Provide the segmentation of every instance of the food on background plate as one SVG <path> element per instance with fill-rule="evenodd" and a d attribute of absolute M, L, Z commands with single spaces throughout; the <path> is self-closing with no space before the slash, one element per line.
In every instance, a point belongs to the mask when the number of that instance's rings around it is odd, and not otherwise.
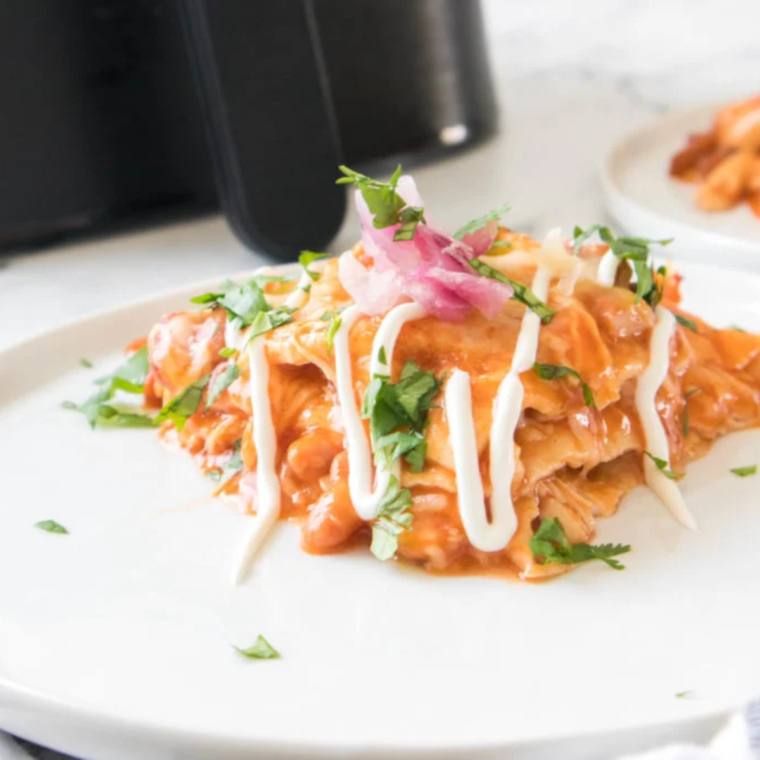
<path fill-rule="evenodd" d="M 93 425 L 159 426 L 162 438 L 187 450 L 224 495 L 252 517 L 233 571 L 240 578 L 278 518 L 299 520 L 304 550 L 318 555 L 364 544 L 381 560 L 396 558 L 439 572 L 514 570 L 524 579 L 541 579 L 564 573 L 579 563 L 598 559 L 619 570 L 628 545 L 593 545 L 597 519 L 613 515 L 630 489 L 645 483 L 685 528 L 697 527 L 677 485 L 686 463 L 703 455 L 718 436 L 760 423 L 760 337 L 735 329 L 716 329 L 680 309 L 680 276 L 664 267 L 654 268 L 649 248 L 669 242 L 614 236 L 607 227 L 577 228 L 569 241 L 552 231 L 543 243 L 500 226 L 503 206 L 450 235 L 434 225 L 412 179 L 397 172 L 385 184 L 343 168 L 343 182 L 353 184 L 362 228 L 361 241 L 337 258 L 304 251 L 300 277 L 282 277 L 282 268 L 261 269 L 239 284 L 230 282 L 194 298 L 195 308 L 165 315 L 142 341 L 130 346 L 130 358 L 79 408 Z M 122 392 L 144 393 L 144 409 L 125 408 L 114 400 Z"/>
<path fill-rule="evenodd" d="M 756 216 L 760 217 L 760 95 L 725 108 L 719 111 L 709 132 L 691 135 L 686 146 L 673 157 L 670 169 L 671 176 L 685 181 L 699 184 L 696 196 L 696 203 L 700 208 L 710 211 L 724 211 L 746 202 Z"/>

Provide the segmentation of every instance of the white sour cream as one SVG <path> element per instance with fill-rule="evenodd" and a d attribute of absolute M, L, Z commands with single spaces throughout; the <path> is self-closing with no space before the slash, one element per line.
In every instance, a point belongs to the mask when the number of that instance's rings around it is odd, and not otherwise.
<path fill-rule="evenodd" d="M 456 370 L 446 386 L 446 410 L 451 432 L 451 442 L 455 467 L 460 515 L 470 543 L 479 550 L 489 552 L 499 551 L 506 547 L 517 529 L 517 520 L 511 495 L 511 487 L 515 469 L 514 434 L 521 414 L 524 391 L 519 375 L 533 367 L 536 359 L 541 320 L 532 310 L 526 308 L 509 372 L 500 384 L 494 404 L 493 419 L 490 434 L 490 477 L 492 485 L 490 504 L 491 520 L 488 521 L 479 467 L 471 400 L 469 374 Z M 539 299 L 546 302 L 551 276 L 546 268 L 538 267 L 531 288 Z"/>
<path fill-rule="evenodd" d="M 284 305 L 289 308 L 300 308 L 306 303 L 309 290 L 314 281 L 305 270 L 303 271 L 299 279 L 296 287 L 288 296 Z M 316 273 L 321 273 L 326 265 L 327 261 L 323 259 L 316 260 L 309 265 L 309 271 Z"/>
<path fill-rule="evenodd" d="M 233 566 L 233 583 L 238 583 L 243 579 L 255 554 L 278 521 L 281 509 L 281 498 L 280 485 L 275 468 L 275 460 L 277 445 L 275 429 L 272 418 L 269 394 L 269 368 L 266 355 L 264 335 L 255 337 L 247 347 L 250 366 L 250 385 L 253 420 L 253 440 L 257 456 L 256 483 L 256 515 L 250 518 L 251 523 L 241 544 Z"/>
<path fill-rule="evenodd" d="M 613 287 L 615 282 L 617 272 L 620 262 L 619 258 L 614 254 L 612 250 L 608 250 L 602 257 L 599 262 L 597 277 L 598 284 L 607 287 Z"/>
<path fill-rule="evenodd" d="M 667 462 L 670 470 L 670 454 L 667 436 L 656 407 L 656 395 L 667 375 L 670 358 L 670 341 L 676 326 L 675 316 L 667 309 L 659 305 L 655 312 L 657 323 L 653 329 L 650 346 L 650 363 L 638 381 L 636 390 L 635 403 L 644 432 L 647 451 L 654 456 Z M 685 527 L 693 531 L 697 530 L 696 522 L 687 507 L 677 484 L 660 471 L 652 460 L 644 455 L 644 473 L 647 484 L 676 519 Z"/>
<path fill-rule="evenodd" d="M 372 486 L 373 474 L 373 460 L 371 446 L 356 401 L 351 368 L 349 338 L 351 327 L 362 314 L 355 305 L 343 311 L 341 325 L 334 338 L 334 345 L 336 369 L 336 388 L 346 435 L 346 445 L 349 464 L 349 489 L 356 513 L 365 521 L 376 517 L 378 507 L 387 489 L 391 475 L 399 476 L 400 464 L 396 461 L 390 471 L 378 468 L 374 490 Z M 389 375 L 396 341 L 402 328 L 407 322 L 424 317 L 427 313 L 416 304 L 402 304 L 392 309 L 384 318 L 373 341 L 370 369 L 371 377 L 377 374 Z M 383 351 L 388 364 L 384 364 L 379 360 Z"/>

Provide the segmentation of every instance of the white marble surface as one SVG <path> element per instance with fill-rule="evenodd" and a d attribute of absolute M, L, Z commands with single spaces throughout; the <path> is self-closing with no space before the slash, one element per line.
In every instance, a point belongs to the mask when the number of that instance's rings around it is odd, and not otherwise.
<path fill-rule="evenodd" d="M 450 228 L 506 200 L 513 204 L 509 224 L 538 235 L 557 225 L 587 224 L 605 218 L 595 182 L 595 165 L 606 147 L 629 128 L 673 107 L 734 97 L 757 91 L 760 71 L 760 4 L 755 0 L 624 0 L 582 0 L 484 0 L 494 77 L 502 112 L 502 128 L 499 138 L 471 152 L 415 173 L 430 212 L 438 223 Z M 259 264 L 263 257 L 244 250 L 218 217 L 193 223 L 0 259 L 0 347 L 89 312 L 207 277 L 223 276 Z M 333 247 L 337 252 L 350 243 L 357 223 L 351 214 Z"/>

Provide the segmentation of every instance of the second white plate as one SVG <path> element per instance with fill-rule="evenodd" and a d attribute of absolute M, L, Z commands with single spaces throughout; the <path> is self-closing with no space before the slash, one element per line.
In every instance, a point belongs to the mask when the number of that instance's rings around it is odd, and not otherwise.
<path fill-rule="evenodd" d="M 720 106 L 713 106 L 674 113 L 654 123 L 635 130 L 618 143 L 607 155 L 600 169 L 600 178 L 608 209 L 624 232 L 652 238 L 676 238 L 668 252 L 679 258 L 689 258 L 731 266 L 760 270 L 760 221 L 745 204 L 725 212 L 713 213 L 701 210 L 695 203 L 696 186 L 673 179 L 669 174 L 670 159 L 684 145 L 689 134 L 707 130 Z"/>

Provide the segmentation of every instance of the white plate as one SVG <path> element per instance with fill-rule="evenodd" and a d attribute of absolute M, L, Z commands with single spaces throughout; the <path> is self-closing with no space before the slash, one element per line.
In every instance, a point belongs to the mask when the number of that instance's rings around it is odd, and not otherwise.
<path fill-rule="evenodd" d="M 669 250 L 676 256 L 760 270 L 760 221 L 744 203 L 726 212 L 712 213 L 698 209 L 695 200 L 697 185 L 676 180 L 668 176 L 672 156 L 684 146 L 690 134 L 708 130 L 720 105 L 683 112 L 677 112 L 629 134 L 608 153 L 600 169 L 601 184 L 609 211 L 625 232 L 653 238 L 675 238 L 675 243 Z"/>
<path fill-rule="evenodd" d="M 187 456 L 162 449 L 151 430 L 90 431 L 82 416 L 60 409 L 61 400 L 84 398 L 93 378 L 114 366 L 121 346 L 144 333 L 163 312 L 184 307 L 189 296 L 217 284 L 204 284 L 68 325 L 0 354 L 0 454 L 4 488 L 0 506 L 0 726 L 46 744 L 97 760 L 335 756 L 467 757 L 538 757 L 539 746 L 556 756 L 592 758 L 603 743 L 608 752 L 650 740 L 652 726 L 671 736 L 714 727 L 718 718 L 760 688 L 757 581 L 760 576 L 758 480 L 732 477 L 729 467 L 760 462 L 760 432 L 741 433 L 724 440 L 685 479 L 683 489 L 702 529 L 698 536 L 682 531 L 648 492 L 638 488 L 615 518 L 601 521 L 599 540 L 633 544 L 623 573 L 591 565 L 549 584 L 531 585 L 478 577 L 435 577 L 390 563 L 382 566 L 365 551 L 320 558 L 301 553 L 295 526 L 281 525 L 246 583 L 234 589 L 228 582 L 231 558 L 247 519 L 212 501 L 179 510 L 210 490 Z M 737 323 L 760 331 L 760 279 L 749 275 L 685 265 L 687 303 L 718 325 Z M 229 645 L 249 645 L 262 632 L 283 654 L 282 661 L 248 662 Z M 69 528 L 70 536 L 53 535 L 33 528 L 35 522 L 49 517 Z M 93 371 L 78 366 L 83 356 L 97 361 Z M 629 743 L 603 732 L 626 730 Z"/>

